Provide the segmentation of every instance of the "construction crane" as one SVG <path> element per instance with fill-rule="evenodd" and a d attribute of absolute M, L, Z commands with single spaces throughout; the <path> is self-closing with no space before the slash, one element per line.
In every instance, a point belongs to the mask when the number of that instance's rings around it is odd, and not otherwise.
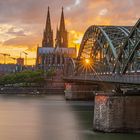
<path fill-rule="evenodd" d="M 13 59 L 15 64 L 16 64 L 16 62 L 17 58 L 11 57 L 9 58 Z"/>
<path fill-rule="evenodd" d="M 27 57 L 28 53 L 23 51 L 23 52 L 25 55 L 25 66 L 27 66 Z"/>
<path fill-rule="evenodd" d="M 0 53 L 0 54 L 4 56 L 4 64 L 6 64 L 6 56 L 10 56 L 10 54 L 2 53 Z"/>

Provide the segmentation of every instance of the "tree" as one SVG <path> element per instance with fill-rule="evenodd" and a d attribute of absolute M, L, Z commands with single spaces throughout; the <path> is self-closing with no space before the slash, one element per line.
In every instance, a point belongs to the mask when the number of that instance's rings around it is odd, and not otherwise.
<path fill-rule="evenodd" d="M 43 75 L 43 71 L 38 70 L 36 71 L 25 71 L 14 74 L 8 74 L 0 77 L 0 85 L 4 85 L 9 84 L 13 85 L 14 84 L 25 83 L 27 85 L 33 83 L 41 85 L 42 82 L 43 84 L 44 80 Z"/>

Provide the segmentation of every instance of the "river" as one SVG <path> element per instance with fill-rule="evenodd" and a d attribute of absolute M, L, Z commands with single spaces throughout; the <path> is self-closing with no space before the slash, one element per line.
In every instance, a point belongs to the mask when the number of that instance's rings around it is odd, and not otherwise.
<path fill-rule="evenodd" d="M 66 101 L 62 95 L 50 95 L 38 96 L 16 95 L 0 95 L 0 140 L 126 140 L 140 140 L 140 134 L 113 134 L 94 132 L 92 128 L 93 108 L 93 102 L 81 101 Z"/>

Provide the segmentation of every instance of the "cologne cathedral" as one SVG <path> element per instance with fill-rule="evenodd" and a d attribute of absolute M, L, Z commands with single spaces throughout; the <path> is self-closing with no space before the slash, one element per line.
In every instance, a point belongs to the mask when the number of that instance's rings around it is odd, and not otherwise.
<path fill-rule="evenodd" d="M 43 35 L 42 44 L 42 46 L 37 48 L 37 58 L 36 63 L 37 67 L 46 70 L 49 68 L 53 67 L 59 69 L 63 69 L 63 68 L 65 61 L 66 58 L 75 57 L 76 55 L 76 48 L 71 48 L 73 47 L 68 48 L 68 33 L 65 26 L 65 21 L 63 7 L 62 10 L 60 22 L 59 28 L 57 28 L 55 42 L 54 40 L 53 31 L 51 25 L 51 23 L 50 10 L 48 6 L 48 11 L 47 16 L 46 23 Z"/>

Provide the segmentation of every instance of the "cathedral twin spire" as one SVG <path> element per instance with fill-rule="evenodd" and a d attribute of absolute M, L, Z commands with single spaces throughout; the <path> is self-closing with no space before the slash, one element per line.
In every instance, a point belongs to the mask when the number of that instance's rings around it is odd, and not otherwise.
<path fill-rule="evenodd" d="M 48 6 L 48 11 L 47 15 L 46 24 L 43 37 L 42 43 L 42 47 L 53 47 L 53 31 L 51 27 L 51 23 L 50 14 L 49 8 Z"/>
<path fill-rule="evenodd" d="M 60 24 L 59 30 L 58 27 L 56 33 L 56 38 L 55 47 L 66 48 L 68 47 L 68 37 L 67 33 L 68 34 L 65 28 L 65 22 L 63 8 L 62 6 L 62 10 Z M 54 46 L 53 39 L 53 31 L 51 27 L 50 11 L 48 6 L 48 10 L 46 24 L 43 37 L 42 43 L 42 47 L 52 47 Z"/>
<path fill-rule="evenodd" d="M 60 24 L 60 28 L 58 29 L 62 30 L 65 30 L 65 21 L 64 17 L 63 6 L 62 9 Z"/>

